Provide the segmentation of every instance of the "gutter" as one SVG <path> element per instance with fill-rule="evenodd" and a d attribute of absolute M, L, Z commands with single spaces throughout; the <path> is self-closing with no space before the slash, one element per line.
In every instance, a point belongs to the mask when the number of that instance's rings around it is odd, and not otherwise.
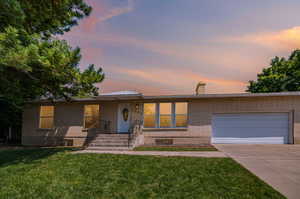
<path fill-rule="evenodd" d="M 170 95 L 150 96 L 146 96 L 139 94 L 116 95 L 103 95 L 86 98 L 73 98 L 69 101 L 62 99 L 52 101 L 44 99 L 45 100 L 38 100 L 30 101 L 27 103 L 48 103 L 55 102 L 53 103 L 62 102 L 87 102 L 110 101 L 142 101 L 147 100 L 145 101 L 156 100 L 185 100 L 202 99 L 225 98 L 233 98 L 266 97 L 281 97 L 296 96 L 300 96 L 300 92 L 296 91 L 298 92 L 294 92 L 260 93 L 243 93 L 221 94 L 210 94 L 188 95 Z"/>

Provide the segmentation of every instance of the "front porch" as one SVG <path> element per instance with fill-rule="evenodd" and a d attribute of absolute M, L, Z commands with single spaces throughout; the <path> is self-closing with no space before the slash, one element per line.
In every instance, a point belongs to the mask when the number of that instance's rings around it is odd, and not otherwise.
<path fill-rule="evenodd" d="M 85 105 L 84 110 L 84 130 L 87 134 L 85 142 L 86 143 L 82 144 L 90 149 L 107 149 L 111 150 L 118 149 L 118 150 L 122 149 L 127 150 L 133 147 L 137 144 L 136 141 L 138 137 L 142 135 L 142 121 L 143 117 L 142 110 L 142 103 L 100 103 L 98 104 Z"/>
<path fill-rule="evenodd" d="M 94 124 L 98 128 L 87 128 L 87 138 L 84 146 L 91 147 L 125 147 L 130 148 L 141 145 L 154 146 L 206 146 L 209 141 L 204 140 L 188 132 L 187 119 L 187 102 L 155 102 L 121 101 L 119 102 L 115 102 L 99 103 L 94 111 L 88 111 L 92 113 L 99 113 L 99 116 L 91 116 L 91 118 L 96 118 L 94 122 L 89 121 L 90 124 Z M 90 106 L 94 106 L 96 105 L 85 105 L 85 109 Z M 103 120 L 104 119 L 112 119 L 110 120 Z M 101 120 L 97 120 L 99 117 Z"/>

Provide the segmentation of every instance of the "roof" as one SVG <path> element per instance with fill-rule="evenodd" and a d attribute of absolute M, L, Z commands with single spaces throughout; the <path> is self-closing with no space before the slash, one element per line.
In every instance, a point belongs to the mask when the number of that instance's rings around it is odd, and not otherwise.
<path fill-rule="evenodd" d="M 108 93 L 104 93 L 100 94 L 100 96 L 104 96 L 105 94 L 105 96 L 110 95 L 142 95 L 142 94 L 136 91 L 126 90 L 124 91 L 120 91 Z"/>
<path fill-rule="evenodd" d="M 221 98 L 233 98 L 264 97 L 296 96 L 300 96 L 300 92 L 287 92 L 265 93 L 243 93 L 221 94 L 210 94 L 188 95 L 164 95 L 148 96 L 144 96 L 143 94 L 133 91 L 121 91 L 119 92 L 107 93 L 92 97 L 86 98 L 74 98 L 70 101 L 75 102 L 80 102 L 107 101 L 134 100 L 138 101 L 157 100 L 191 100 L 198 99 Z M 47 100 L 35 100 L 37 101 L 32 101 L 32 103 L 45 102 L 49 101 Z M 57 100 L 54 102 L 63 102 L 66 100 Z"/>
<path fill-rule="evenodd" d="M 285 96 L 300 96 L 300 92 L 296 91 L 298 92 L 282 92 L 264 93 L 240 93 L 222 94 L 208 94 L 190 95 L 172 95 L 154 96 L 144 96 L 144 99 L 162 99 L 166 98 L 173 99 L 171 98 L 182 99 L 192 99 L 211 98 L 223 98 L 248 97 L 266 97 Z"/>

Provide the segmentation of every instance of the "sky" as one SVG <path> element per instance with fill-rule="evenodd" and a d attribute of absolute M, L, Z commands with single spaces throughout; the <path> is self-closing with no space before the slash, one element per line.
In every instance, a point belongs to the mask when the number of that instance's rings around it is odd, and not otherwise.
<path fill-rule="evenodd" d="M 193 94 L 197 83 L 201 81 L 206 83 L 206 93 L 238 93 L 245 92 L 249 80 L 255 80 L 257 73 L 261 72 L 262 68 L 268 67 L 271 59 L 276 56 L 286 57 L 295 49 L 300 48 L 300 0 L 294 0 L 193 0 L 85 0 L 88 4 L 92 6 L 93 10 L 90 16 L 80 21 L 78 25 L 63 36 L 73 47 L 80 46 L 82 54 L 80 66 L 83 70 L 90 64 L 101 67 L 105 74 L 105 80 L 96 86 L 100 87 L 100 92 L 110 92 L 124 90 L 134 90 L 147 95 L 156 95 Z"/>

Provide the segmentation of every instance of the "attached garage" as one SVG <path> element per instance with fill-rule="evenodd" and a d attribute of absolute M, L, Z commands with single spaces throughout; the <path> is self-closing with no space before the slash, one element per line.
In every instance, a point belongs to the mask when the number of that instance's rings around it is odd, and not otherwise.
<path fill-rule="evenodd" d="M 238 114 L 213 114 L 212 119 L 212 138 L 211 142 L 217 144 L 280 144 L 284 144 L 288 143 L 289 125 L 289 113 L 240 113 Z"/>

